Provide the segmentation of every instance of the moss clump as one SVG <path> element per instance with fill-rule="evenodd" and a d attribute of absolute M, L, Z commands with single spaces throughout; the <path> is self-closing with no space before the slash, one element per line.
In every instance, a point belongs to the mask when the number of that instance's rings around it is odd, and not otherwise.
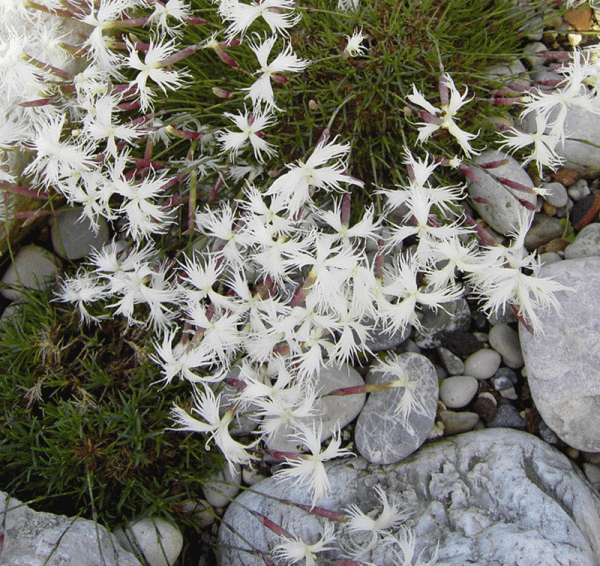
<path fill-rule="evenodd" d="M 190 393 L 184 384 L 161 389 L 156 384 L 160 374 L 139 344 L 144 344 L 146 331 L 141 327 L 129 326 L 119 318 L 104 321 L 95 328 L 82 327 L 73 309 L 50 301 L 50 293 L 28 293 L 27 300 L 0 326 L 0 371 L 3 377 L 0 383 L 0 487 L 19 499 L 34 502 L 35 509 L 94 518 L 109 526 L 145 514 L 160 514 L 179 520 L 180 503 L 188 499 L 198 499 L 201 483 L 210 472 L 223 466 L 217 454 L 207 452 L 202 436 L 164 430 L 172 423 L 169 416 L 174 402 L 185 406 Z"/>

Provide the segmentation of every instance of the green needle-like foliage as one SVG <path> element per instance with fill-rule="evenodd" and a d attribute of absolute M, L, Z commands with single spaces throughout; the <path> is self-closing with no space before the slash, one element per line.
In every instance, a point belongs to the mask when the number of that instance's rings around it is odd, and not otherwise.
<path fill-rule="evenodd" d="M 407 99 L 414 85 L 435 107 L 440 108 L 439 80 L 442 68 L 452 78 L 459 91 L 475 99 L 459 111 L 460 128 L 478 136 L 473 148 L 480 150 L 497 143 L 497 132 L 491 119 L 493 115 L 504 113 L 487 101 L 504 83 L 488 75 L 489 68 L 502 63 L 509 63 L 522 54 L 532 19 L 544 13 L 542 3 L 531 3 L 530 7 L 515 8 L 514 3 L 504 0 L 477 2 L 466 0 L 377 0 L 361 3 L 356 10 L 344 11 L 337 9 L 335 0 L 307 0 L 296 2 L 296 10 L 303 15 L 288 37 L 278 37 L 270 57 L 270 61 L 290 43 L 298 57 L 310 62 L 301 73 L 287 73 L 272 82 L 277 106 L 277 124 L 264 132 L 265 139 L 278 149 L 278 155 L 266 160 L 261 178 L 268 185 L 267 171 L 280 171 L 286 163 L 309 157 L 326 126 L 344 143 L 350 142 L 352 147 L 349 173 L 366 182 L 365 189 L 356 188 L 353 204 L 359 208 L 372 202 L 374 185 L 397 182 L 395 169 L 403 160 L 402 147 L 417 147 L 419 115 Z M 182 62 L 191 74 L 189 84 L 164 100 L 160 107 L 167 112 L 185 112 L 190 125 L 190 117 L 208 134 L 232 126 L 223 112 L 238 113 L 253 106 L 245 91 L 258 78 L 256 58 L 248 41 L 260 42 L 271 35 L 268 25 L 258 19 L 244 38 L 228 45 L 212 4 L 206 0 L 193 0 L 194 13 L 206 19 L 210 24 L 185 27 L 181 45 L 205 44 Z M 455 139 L 446 130 L 438 130 L 428 142 L 429 151 L 437 157 L 451 158 L 463 154 Z M 343 57 L 348 37 L 359 30 L 366 35 L 364 55 Z M 175 139 L 167 151 L 157 147 L 156 159 L 173 158 L 180 150 L 182 159 L 190 145 L 188 141 Z M 218 175 L 210 170 L 198 177 L 198 203 L 204 200 Z M 214 33 L 224 52 L 236 62 L 237 66 L 227 65 L 207 43 Z M 222 187 L 218 198 L 230 198 L 238 195 L 239 187 L 229 191 Z M 251 156 L 249 148 L 239 154 L 236 164 Z M 224 99 L 217 91 L 228 93 Z M 465 180 L 458 174 L 456 182 Z"/>
<path fill-rule="evenodd" d="M 95 518 L 108 526 L 143 515 L 161 514 L 181 522 L 180 505 L 184 500 L 201 498 L 200 485 L 209 473 L 223 465 L 216 453 L 209 453 L 201 436 L 164 430 L 172 423 L 169 416 L 173 403 L 184 404 L 190 393 L 186 386 L 157 387 L 158 371 L 138 344 L 144 344 L 144 330 L 117 319 L 107 320 L 95 328 L 82 327 L 73 309 L 49 301 L 50 293 L 32 292 L 0 328 L 0 480 L 2 488 L 21 500 L 36 500 L 36 509 Z"/>
<path fill-rule="evenodd" d="M 439 107 L 439 79 L 442 66 L 452 77 L 461 94 L 468 87 L 470 96 L 489 98 L 491 89 L 500 85 L 485 77 L 486 71 L 496 64 L 509 61 L 516 56 L 523 41 L 522 28 L 532 15 L 528 10 L 515 15 L 512 3 L 503 1 L 473 2 L 466 0 L 439 1 L 435 0 L 379 0 L 361 3 L 357 11 L 345 13 L 332 10 L 331 0 L 309 0 L 302 19 L 292 30 L 292 43 L 297 53 L 312 62 L 290 88 L 289 103 L 285 108 L 291 118 L 281 122 L 290 124 L 288 130 L 295 142 L 288 145 L 307 151 L 315 141 L 308 138 L 307 115 L 312 124 L 326 124 L 339 108 L 331 130 L 352 144 L 351 173 L 366 182 L 382 183 L 389 180 L 389 170 L 401 160 L 402 145 L 416 146 L 416 129 L 413 123 L 421 120 L 409 108 L 407 98 L 414 84 L 427 100 Z M 474 133 L 480 132 L 477 147 L 484 147 L 490 139 L 489 105 L 478 103 L 466 114 L 461 111 L 461 128 Z M 367 36 L 365 54 L 357 57 L 341 57 L 348 39 L 357 29 Z M 439 146 L 441 156 L 451 157 L 461 150 L 450 136 L 441 132 L 431 140 Z"/>

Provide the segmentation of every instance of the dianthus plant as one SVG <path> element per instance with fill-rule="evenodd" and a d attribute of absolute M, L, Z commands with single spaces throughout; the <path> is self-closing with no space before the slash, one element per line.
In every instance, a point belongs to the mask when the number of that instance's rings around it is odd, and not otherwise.
<path fill-rule="evenodd" d="M 562 141 L 563 108 L 572 105 L 595 109 L 597 68 L 591 57 L 578 52 L 561 68 L 566 80 L 551 94 L 533 89 L 519 98 L 525 115 L 535 114 L 539 133 L 526 138 L 516 127 L 499 135 L 485 119 L 484 111 L 496 111 L 482 98 L 487 88 L 482 74 L 471 73 L 481 42 L 457 54 L 453 44 L 464 40 L 457 30 L 473 24 L 446 25 L 472 3 L 456 0 L 443 14 L 431 3 L 377 2 L 369 7 L 343 1 L 339 6 L 289 0 L 220 0 L 212 4 L 204 0 L 41 0 L 37 3 L 5 2 L 0 6 L 2 105 L 0 116 L 0 179 L 5 193 L 43 197 L 48 212 L 63 201 L 79 209 L 94 227 L 107 220 L 114 229 L 114 241 L 92 255 L 78 271 L 64 277 L 57 297 L 77 305 L 83 325 L 114 315 L 147 327 L 155 363 L 160 366 L 164 385 L 181 378 L 192 383 L 192 405 L 174 407 L 173 420 L 179 429 L 199 432 L 222 451 L 231 466 L 251 464 L 264 449 L 275 453 L 282 437 L 296 443 L 299 452 L 279 454 L 289 467 L 279 477 L 309 485 L 315 505 L 328 489 L 322 461 L 349 454 L 338 434 L 320 451 L 322 406 L 315 379 L 323 368 L 355 363 L 370 350 L 374 329 L 395 332 L 420 327 L 421 308 L 437 309 L 465 295 L 466 280 L 489 314 L 511 309 L 535 332 L 542 332 L 539 311 L 558 306 L 554 293 L 564 288 L 539 276 L 538 260 L 524 249 L 524 237 L 534 214 L 524 209 L 512 240 L 506 247 L 478 226 L 467 213 L 465 181 L 479 152 L 498 141 L 516 152 L 533 143 L 532 160 L 542 169 L 555 167 L 560 159 L 553 151 Z M 537 8 L 533 4 L 509 19 L 510 6 L 497 8 L 518 39 L 507 45 L 504 31 L 490 36 L 491 46 L 517 47 L 520 24 Z M 254 422 L 254 438 L 236 439 L 232 430 L 243 416 Z M 339 31 L 321 33 L 316 12 Z M 480 67 L 499 60 L 490 50 Z M 407 34 L 401 43 L 389 43 L 402 29 Z"/>

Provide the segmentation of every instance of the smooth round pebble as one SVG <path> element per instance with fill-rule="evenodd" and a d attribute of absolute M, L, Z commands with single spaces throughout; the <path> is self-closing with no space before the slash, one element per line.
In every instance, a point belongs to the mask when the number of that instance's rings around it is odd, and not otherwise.
<path fill-rule="evenodd" d="M 491 347 L 500 354 L 505 365 L 511 368 L 520 368 L 524 363 L 518 332 L 516 331 L 507 324 L 497 324 L 492 327 L 489 333 L 489 340 Z"/>
<path fill-rule="evenodd" d="M 207 502 L 214 507 L 223 507 L 227 506 L 240 490 L 240 486 L 242 478 L 241 467 L 235 464 L 233 472 L 228 465 L 225 470 L 212 475 L 209 480 L 202 485 L 202 491 Z"/>
<path fill-rule="evenodd" d="M 113 533 L 123 548 L 133 553 L 150 566 L 173 566 L 177 559 L 183 547 L 183 536 L 178 528 L 162 518 L 154 517 L 152 518 L 145 518 L 132 524 L 126 525 L 125 530 L 119 527 L 115 529 Z"/>
<path fill-rule="evenodd" d="M 440 411 L 440 419 L 444 425 L 444 435 L 447 436 L 471 431 L 479 421 L 479 417 L 476 413 L 464 411 L 465 412 L 444 411 Z"/>
<path fill-rule="evenodd" d="M 45 249 L 35 245 L 27 245 L 20 249 L 16 255 L 13 262 L 7 269 L 2 278 L 2 283 L 16 287 L 21 286 L 32 289 L 41 288 L 45 281 L 54 277 L 60 265 L 60 260 L 51 253 Z M 22 294 L 16 289 L 2 289 L 1 295 L 10 300 L 17 300 Z"/>
<path fill-rule="evenodd" d="M 542 188 L 548 191 L 548 193 L 544 198 L 548 203 L 558 208 L 563 207 L 567 205 L 569 199 L 566 188 L 561 183 L 557 182 L 552 182 L 548 183 L 542 184 Z"/>
<path fill-rule="evenodd" d="M 467 405 L 473 398 L 478 391 L 479 383 L 473 376 L 466 375 L 454 376 L 444 379 L 440 386 L 440 399 L 446 407 L 452 409 L 461 408 Z"/>
<path fill-rule="evenodd" d="M 182 512 L 193 516 L 195 524 L 201 528 L 205 528 L 215 523 L 216 515 L 212 507 L 205 501 L 200 500 L 196 501 L 187 500 L 182 503 L 180 507 Z"/>
<path fill-rule="evenodd" d="M 502 359 L 500 354 L 496 350 L 488 348 L 483 348 L 468 356 L 465 362 L 465 374 L 478 379 L 487 379 L 491 377 L 495 374 L 499 367 Z"/>

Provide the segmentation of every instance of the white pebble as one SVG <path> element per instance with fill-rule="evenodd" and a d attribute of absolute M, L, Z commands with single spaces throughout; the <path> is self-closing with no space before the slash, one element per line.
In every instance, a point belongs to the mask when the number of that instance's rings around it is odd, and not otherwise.
<path fill-rule="evenodd" d="M 212 507 L 205 501 L 200 500 L 196 501 L 186 500 L 181 505 L 181 510 L 187 514 L 193 515 L 195 525 L 196 525 L 200 528 L 206 528 L 214 523 L 216 516 Z"/>
<path fill-rule="evenodd" d="M 479 385 L 476 378 L 466 375 L 454 376 L 444 379 L 441 384 L 439 392 L 441 400 L 447 408 L 454 409 L 464 407 L 473 399 L 478 390 Z"/>
<path fill-rule="evenodd" d="M 177 527 L 163 519 L 156 517 L 152 518 L 146 518 L 132 524 L 127 525 L 124 530 L 118 526 L 113 533 L 123 548 L 133 553 L 150 566 L 173 566 L 183 548 L 183 536 Z"/>
<path fill-rule="evenodd" d="M 471 354 L 465 361 L 465 374 L 478 379 L 487 379 L 493 376 L 499 368 L 501 361 L 501 355 L 495 350 L 487 348 L 483 348 Z"/>
<path fill-rule="evenodd" d="M 505 365 L 511 368 L 518 368 L 523 366 L 524 362 L 519 339 L 518 333 L 507 324 L 497 324 L 492 327 L 489 334 L 490 346 L 500 354 Z"/>
<path fill-rule="evenodd" d="M 224 507 L 230 503 L 240 490 L 240 486 L 242 478 L 242 474 L 240 466 L 236 465 L 232 474 L 228 465 L 224 470 L 210 476 L 210 480 L 203 484 L 202 489 L 205 498 L 208 503 L 214 507 Z"/>

